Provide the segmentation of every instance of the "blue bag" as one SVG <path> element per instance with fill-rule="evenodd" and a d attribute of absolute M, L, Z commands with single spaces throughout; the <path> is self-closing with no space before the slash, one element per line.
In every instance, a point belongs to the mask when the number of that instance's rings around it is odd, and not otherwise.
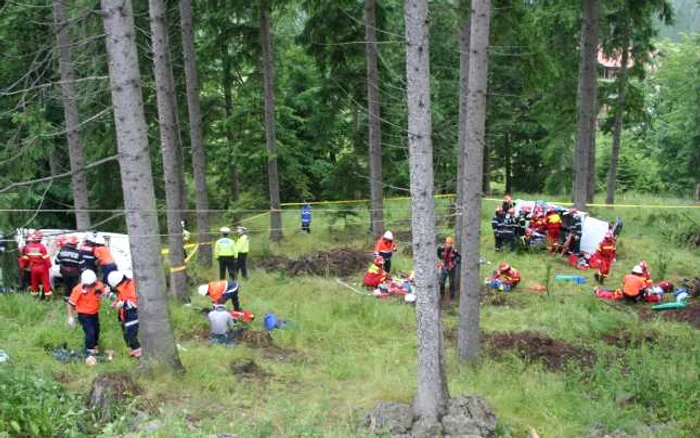
<path fill-rule="evenodd" d="M 270 312 L 269 312 L 265 314 L 264 321 L 264 326 L 266 330 L 270 331 L 275 329 L 279 327 L 279 321 L 275 314 Z"/>

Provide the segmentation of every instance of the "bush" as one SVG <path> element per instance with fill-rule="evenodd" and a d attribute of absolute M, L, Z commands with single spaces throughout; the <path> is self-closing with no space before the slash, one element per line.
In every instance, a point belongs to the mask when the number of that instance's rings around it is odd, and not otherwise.
<path fill-rule="evenodd" d="M 8 432 L 10 436 L 33 437 L 58 436 L 71 436 L 82 435 L 79 429 L 80 419 L 84 412 L 81 402 L 77 397 L 66 392 L 61 385 L 52 380 L 25 370 L 17 369 L 6 364 L 0 367 L 0 429 Z"/>

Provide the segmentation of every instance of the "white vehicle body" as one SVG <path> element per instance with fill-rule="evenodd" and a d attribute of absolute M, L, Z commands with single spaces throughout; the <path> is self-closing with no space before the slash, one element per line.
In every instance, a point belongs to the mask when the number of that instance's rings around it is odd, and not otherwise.
<path fill-rule="evenodd" d="M 133 277 L 132 263 L 130 251 L 128 235 L 119 233 L 101 232 L 97 232 L 100 236 L 104 237 L 106 244 L 119 270 L 123 272 L 129 277 Z M 60 236 L 76 236 L 79 241 L 79 246 L 88 236 L 96 234 L 92 232 L 78 232 L 73 230 L 57 229 L 40 229 L 39 231 L 43 234 L 42 243 L 46 248 L 51 261 L 50 276 L 52 286 L 54 283 L 54 278 L 61 278 L 59 266 L 55 262 L 55 258 L 59 250 L 56 239 Z M 15 239 L 19 247 L 26 245 L 26 237 L 35 230 L 17 229 Z"/>

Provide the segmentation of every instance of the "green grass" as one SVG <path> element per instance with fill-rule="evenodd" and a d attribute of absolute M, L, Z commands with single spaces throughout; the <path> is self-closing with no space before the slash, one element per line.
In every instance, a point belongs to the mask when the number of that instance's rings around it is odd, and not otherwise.
<path fill-rule="evenodd" d="M 170 309 L 186 373 L 181 376 L 136 374 L 145 391 L 140 400 L 148 407 L 148 415 L 163 422 L 156 436 L 206 436 L 213 433 L 236 433 L 242 436 L 357 436 L 359 419 L 379 400 L 410 402 L 415 389 L 415 312 L 401 302 L 358 295 L 329 279 L 310 277 L 293 278 L 255 270 L 242 285 L 241 302 L 258 316 L 252 327 L 261 330 L 264 313 L 270 311 L 291 322 L 289 329 L 273 332 L 275 344 L 284 352 L 277 356 L 242 346 L 230 348 L 209 345 L 192 335 L 206 330 L 206 320 L 193 310 L 208 303 L 193 290 L 193 306 L 188 308 L 172 302 Z M 507 295 L 507 306 L 482 306 L 482 323 L 484 331 L 541 331 L 553 337 L 594 351 L 599 359 L 592 369 L 581 369 L 574 365 L 556 373 L 509 355 L 500 360 L 483 357 L 471 364 L 459 363 L 451 343 L 447 354 L 450 393 L 482 394 L 498 412 L 501 433 L 524 437 L 531 426 L 544 437 L 578 437 L 597 426 L 609 431 L 623 429 L 633 434 L 637 424 L 668 423 L 664 437 L 692 436 L 698 426 L 697 411 L 700 401 L 700 333 L 685 325 L 656 320 L 642 321 L 631 311 L 592 298 L 592 272 L 583 272 L 590 282 L 585 286 L 553 282 L 549 295 L 524 291 L 530 283 L 544 283 L 548 264 L 552 274 L 573 272 L 562 261 L 543 254 L 495 254 L 488 226 L 489 206 L 483 217 L 482 253 L 492 264 L 483 266 L 483 276 L 505 259 L 523 273 L 522 291 Z M 67 341 L 72 348 L 81 348 L 82 331 L 66 327 L 64 306 L 56 303 L 36 303 L 27 295 L 0 296 L 0 347 L 11 355 L 10 363 L 0 364 L 42 379 L 59 378 L 70 397 L 84 397 L 93 378 L 104 371 L 137 369 L 128 358 L 113 310 L 102 309 L 102 346 L 119 352 L 114 362 L 89 368 L 82 364 L 61 365 L 43 351 L 43 344 Z M 604 220 L 624 216 L 626 225 L 610 284 L 618 284 L 623 274 L 641 259 L 647 259 L 654 274 L 658 254 L 672 254 L 666 275 L 672 281 L 695 274 L 700 262 L 699 252 L 673 246 L 659 233 L 657 219 L 650 221 L 652 210 L 619 208 L 595 211 Z M 345 228 L 342 219 L 329 229 L 333 217 L 315 207 L 311 236 L 297 232 L 298 210 L 285 212 L 286 237 L 280 245 L 271 245 L 260 230 L 268 227 L 268 217 L 257 218 L 246 225 L 251 229 L 251 264 L 263 254 L 274 253 L 292 256 L 345 245 L 372 250 L 364 211 Z M 636 333 L 656 332 L 657 342 L 623 350 L 603 343 L 600 336 L 624 329 Z M 230 372 L 231 361 L 252 357 L 269 375 L 262 379 L 244 379 Z M 387 206 L 387 219 L 396 224 L 395 230 L 407 230 L 408 203 L 396 201 Z M 103 426 L 102 437 L 126 432 L 126 421 Z M 617 393 L 633 394 L 633 403 L 625 407 L 616 406 Z M 395 265 L 400 270 L 410 270 L 410 258 L 399 253 Z M 454 312 L 447 312 L 445 328 L 452 331 L 459 322 Z M 446 214 L 447 201 L 439 204 L 438 215 Z M 700 211 L 685 212 L 699 219 Z M 440 233 L 445 236 L 449 231 L 443 224 Z"/>

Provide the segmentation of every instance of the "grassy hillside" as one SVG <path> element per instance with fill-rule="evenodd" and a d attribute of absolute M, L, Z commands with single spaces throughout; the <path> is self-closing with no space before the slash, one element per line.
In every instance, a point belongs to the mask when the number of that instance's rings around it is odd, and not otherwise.
<path fill-rule="evenodd" d="M 272 311 L 291 322 L 290 328 L 273 332 L 274 345 L 257 348 L 209 346 L 205 339 L 207 322 L 196 310 L 208 302 L 194 295 L 192 308 L 173 303 L 170 307 L 186 375 L 140 374 L 128 358 L 113 310 L 102 310 L 102 347 L 117 350 L 116 360 L 89 368 L 82 363 L 61 364 L 43 351 L 44 345 L 65 342 L 77 350 L 82 344 L 82 331 L 66 327 L 64 307 L 59 303 L 36 303 L 27 295 L 0 296 L 0 345 L 12 358 L 0 366 L 0 387 L 4 395 L 22 389 L 24 396 L 0 401 L 0 435 L 45 436 L 62 429 L 69 436 L 92 435 L 113 436 L 133 430 L 134 411 L 143 411 L 144 421 L 159 419 L 158 427 L 143 436 L 207 436 L 214 433 L 234 433 L 240 436 L 358 436 L 358 422 L 377 400 L 410 402 L 415 386 L 415 315 L 412 307 L 397 300 L 379 300 L 354 293 L 331 278 L 309 276 L 290 278 L 283 273 L 255 270 L 242 287 L 242 304 L 258 315 L 251 328 L 261 330 L 264 312 Z M 654 425 L 654 437 L 692 436 L 699 425 L 696 414 L 700 404 L 700 333 L 688 325 L 639 314 L 636 308 L 604 303 L 592 297 L 592 272 L 581 271 L 590 281 L 585 286 L 552 282 L 549 293 L 539 294 L 526 290 L 531 283 L 546 283 L 546 273 L 574 273 L 561 260 L 542 254 L 495 254 L 487 220 L 493 203 L 486 203 L 483 225 L 482 252 L 492 265 L 484 265 L 484 277 L 503 259 L 523 272 L 521 291 L 485 298 L 482 310 L 483 329 L 489 336 L 488 352 L 475 363 L 462 364 L 455 358 L 454 331 L 458 321 L 455 309 L 445 309 L 450 393 L 480 394 L 492 404 L 499 418 L 500 436 L 525 436 L 532 427 L 543 437 L 576 437 L 619 430 L 641 437 L 640 425 Z M 700 221 L 699 209 L 661 210 L 650 207 L 593 210 L 602 219 L 625 218 L 626 224 L 610 283 L 615 285 L 638 260 L 646 259 L 655 275 L 667 260 L 667 278 L 673 280 L 699 274 L 700 254 L 673 241 L 674 233 L 690 220 Z M 270 245 L 263 231 L 268 225 L 265 216 L 251 221 L 251 265 L 268 253 L 295 257 L 322 249 L 349 246 L 371 250 L 365 231 L 366 213 L 359 207 L 357 217 L 345 219 L 316 207 L 311 236 L 297 232 L 298 211 L 285 212 L 286 240 L 279 246 Z M 124 406 L 113 423 L 101 425 L 82 409 L 93 377 L 106 372 L 125 370 L 135 375 L 144 392 Z M 536 332 L 535 341 L 547 344 L 547 335 L 557 341 L 527 355 L 508 349 L 495 332 Z M 408 231 L 408 203 L 399 201 L 387 204 L 387 217 L 395 231 Z M 447 201 L 438 202 L 442 235 L 447 235 L 450 214 Z M 232 370 L 246 358 L 256 363 L 253 373 L 239 374 Z M 399 270 L 410 270 L 410 258 L 400 252 L 395 263 Z M 571 361 L 560 363 L 559 345 L 573 352 Z M 357 284 L 363 272 L 346 281 Z M 211 277 L 211 273 L 198 272 L 196 276 Z M 36 403 L 20 403 L 35 397 Z"/>

